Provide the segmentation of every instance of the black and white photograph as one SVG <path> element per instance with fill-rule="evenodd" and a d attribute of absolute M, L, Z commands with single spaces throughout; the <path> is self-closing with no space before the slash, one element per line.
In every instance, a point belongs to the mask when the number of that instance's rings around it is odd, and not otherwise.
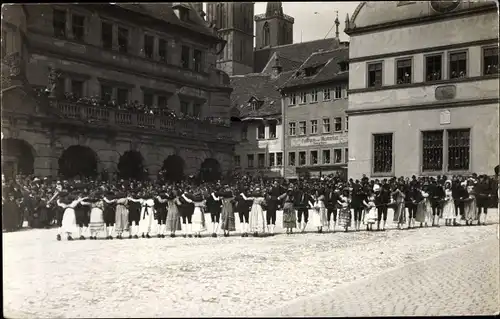
<path fill-rule="evenodd" d="M 1 13 L 1 134 L 3 317 L 16 319 L 63 318 L 343 317 L 500 315 L 500 271 L 499 172 L 500 156 L 499 3 L 495 0 L 438 1 L 215 2 L 3 3 Z"/>

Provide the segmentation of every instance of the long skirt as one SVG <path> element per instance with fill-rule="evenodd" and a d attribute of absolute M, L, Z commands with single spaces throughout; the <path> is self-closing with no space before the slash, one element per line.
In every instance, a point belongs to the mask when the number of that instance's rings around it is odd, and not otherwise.
<path fill-rule="evenodd" d="M 293 203 L 287 202 L 284 204 L 283 211 L 283 228 L 295 228 L 297 227 L 296 220 L 296 215 Z"/>
<path fill-rule="evenodd" d="M 339 211 L 338 219 L 339 223 L 339 227 L 350 227 L 351 225 L 351 212 L 350 208 L 346 208 L 348 207 L 344 208 L 340 208 Z"/>
<path fill-rule="evenodd" d="M 62 224 L 62 228 L 64 232 L 71 233 L 76 233 L 78 229 L 76 224 L 76 220 L 75 211 L 73 208 L 66 208 L 63 214 Z"/>
<path fill-rule="evenodd" d="M 266 221 L 265 219 L 263 210 L 260 204 L 258 204 L 254 203 L 252 206 L 249 217 L 249 225 L 252 232 L 263 232 L 265 231 Z"/>
<path fill-rule="evenodd" d="M 415 221 L 421 223 L 428 223 L 432 221 L 432 209 L 429 204 L 429 202 L 426 198 L 417 204 Z"/>
<path fill-rule="evenodd" d="M 367 224 L 374 224 L 378 219 L 378 212 L 376 207 L 372 207 L 370 208 L 365 210 L 364 223 Z"/>
<path fill-rule="evenodd" d="M 397 203 L 394 209 L 394 213 L 393 222 L 397 223 L 402 224 L 406 223 L 405 204 L 404 202 L 400 202 L 402 203 Z"/>
<path fill-rule="evenodd" d="M 116 206 L 115 215 L 115 229 L 118 233 L 119 232 L 127 231 L 129 227 L 129 211 L 127 207 L 123 205 L 119 204 Z"/>
<path fill-rule="evenodd" d="M 232 206 L 224 206 L 222 210 L 220 219 L 221 225 L 221 229 L 223 230 L 230 231 L 234 231 L 236 230 L 235 225 L 235 220 L 234 211 L 232 210 Z"/>
<path fill-rule="evenodd" d="M 169 207 L 168 209 L 166 225 L 167 230 L 172 232 L 175 231 L 180 231 L 181 229 L 181 223 L 180 216 L 178 208 L 175 206 L 173 207 Z"/>
<path fill-rule="evenodd" d="M 320 208 L 313 209 L 312 212 L 312 222 L 315 228 L 316 227 L 325 227 L 328 225 L 327 216 L 327 209 L 324 207 L 318 207 Z"/>
<path fill-rule="evenodd" d="M 474 198 L 469 198 L 465 203 L 464 207 L 465 215 L 465 220 L 471 222 L 469 221 L 474 221 L 478 220 L 477 207 L 476 199 L 473 197 Z"/>
<path fill-rule="evenodd" d="M 103 215 L 103 210 L 99 208 L 95 207 L 91 209 L 89 226 L 91 231 L 99 232 L 104 230 L 105 225 Z"/>
<path fill-rule="evenodd" d="M 454 201 L 455 200 L 452 199 L 448 200 L 444 203 L 443 210 L 442 218 L 447 219 L 451 219 L 456 218 L 455 213 L 455 208 Z"/>
<path fill-rule="evenodd" d="M 150 207 L 144 207 L 141 211 L 141 219 L 139 223 L 140 232 L 143 233 L 147 233 L 151 232 L 151 228 L 154 218 L 154 208 Z"/>
<path fill-rule="evenodd" d="M 200 206 L 196 206 L 192 217 L 192 228 L 193 232 L 201 232 L 206 231 L 205 215 L 203 210 Z"/>

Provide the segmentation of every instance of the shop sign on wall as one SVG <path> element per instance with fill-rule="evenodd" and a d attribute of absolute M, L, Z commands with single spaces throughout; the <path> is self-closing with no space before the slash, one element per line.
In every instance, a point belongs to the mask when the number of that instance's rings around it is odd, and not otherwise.
<path fill-rule="evenodd" d="M 317 146 L 330 145 L 339 144 L 343 144 L 347 143 L 347 133 L 343 133 L 339 134 L 323 136 L 316 136 L 297 138 L 291 138 L 291 147 L 302 147 Z"/>

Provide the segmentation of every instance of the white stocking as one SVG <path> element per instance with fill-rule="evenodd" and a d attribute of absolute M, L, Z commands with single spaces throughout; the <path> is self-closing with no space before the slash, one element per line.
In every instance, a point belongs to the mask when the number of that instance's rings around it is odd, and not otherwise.
<path fill-rule="evenodd" d="M 216 233 L 217 235 L 219 228 L 219 223 L 216 222 L 215 225 L 215 229 L 214 233 Z"/>
<path fill-rule="evenodd" d="M 60 235 L 62 234 L 62 227 L 58 227 L 57 234 Z"/>
<path fill-rule="evenodd" d="M 182 225 L 181 230 L 181 234 L 183 235 L 187 235 L 187 224 L 183 222 Z"/>
<path fill-rule="evenodd" d="M 78 230 L 78 236 L 81 237 L 82 235 L 82 229 L 83 231 L 82 227 L 79 227 Z"/>

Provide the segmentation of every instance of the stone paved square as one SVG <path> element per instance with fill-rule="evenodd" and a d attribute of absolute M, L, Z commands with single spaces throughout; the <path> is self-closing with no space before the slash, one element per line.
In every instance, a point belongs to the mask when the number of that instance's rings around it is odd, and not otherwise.
<path fill-rule="evenodd" d="M 474 244 L 484 248 L 486 252 L 498 252 L 498 223 L 491 224 L 498 219 L 497 211 L 492 209 L 488 226 L 426 228 L 400 231 L 393 229 L 383 232 L 342 232 L 323 234 L 310 233 L 289 235 L 282 234 L 265 238 L 241 238 L 237 234 L 229 238 L 178 238 L 99 241 L 55 241 L 55 230 L 34 230 L 3 234 L 4 262 L 4 309 L 6 316 L 24 318 L 47 317 L 172 317 L 286 315 L 338 315 L 325 310 L 333 304 L 324 295 L 339 292 L 347 299 L 349 292 L 341 293 L 347 289 L 355 289 L 358 282 L 379 277 L 385 291 L 392 291 L 386 302 L 373 307 L 369 300 L 354 315 L 389 315 L 408 314 L 408 307 L 418 314 L 417 299 L 400 299 L 424 283 L 393 279 L 390 269 L 400 269 L 404 277 L 421 279 L 409 265 L 448 252 L 452 257 L 436 260 L 438 272 L 428 272 L 427 282 L 431 282 L 448 268 L 453 268 L 453 261 L 460 249 Z M 477 302 L 490 310 L 497 300 L 484 300 L 498 294 L 498 275 L 495 279 L 488 269 L 476 278 L 471 278 L 471 291 L 463 291 L 459 295 L 471 294 L 485 296 Z M 426 309 L 426 314 L 468 314 L 469 309 L 452 309 L 439 307 Z M 485 258 L 462 260 L 456 279 L 460 278 L 462 269 L 474 269 Z M 428 294 L 431 299 L 442 300 L 445 287 L 436 287 Z M 489 259 L 489 264 L 498 269 L 498 257 Z M 342 314 L 348 306 L 336 309 Z M 455 276 L 447 276 L 452 282 Z"/>

